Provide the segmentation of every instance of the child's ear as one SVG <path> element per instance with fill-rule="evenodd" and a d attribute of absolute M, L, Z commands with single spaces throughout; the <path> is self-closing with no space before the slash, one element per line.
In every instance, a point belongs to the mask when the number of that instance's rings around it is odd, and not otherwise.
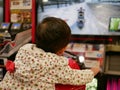
<path fill-rule="evenodd" d="M 56 53 L 58 55 L 62 55 L 66 48 L 65 46 L 64 48 L 63 48 Z"/>
<path fill-rule="evenodd" d="M 62 49 L 60 50 L 55 54 L 59 55 L 62 55 L 63 54 L 63 50 Z"/>

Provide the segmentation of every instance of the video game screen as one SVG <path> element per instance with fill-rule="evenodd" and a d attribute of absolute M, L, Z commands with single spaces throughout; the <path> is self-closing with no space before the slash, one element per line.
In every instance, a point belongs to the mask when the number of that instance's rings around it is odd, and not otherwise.
<path fill-rule="evenodd" d="M 10 23 L 1 23 L 1 27 L 0 25 L 1 29 L 9 29 Z"/>
<path fill-rule="evenodd" d="M 20 29 L 21 25 L 21 23 L 13 23 L 11 27 L 13 29 Z"/>
<path fill-rule="evenodd" d="M 115 24 L 113 28 L 113 26 L 110 26 L 110 31 L 109 28 L 109 20 L 111 17 L 119 17 L 120 15 L 119 9 L 120 7 L 117 2 L 105 2 L 102 0 L 38 0 L 37 5 L 38 3 L 37 12 L 37 23 L 38 23 L 44 18 L 50 16 L 57 17 L 62 19 L 65 20 L 70 27 L 71 29 L 72 35 L 120 35 L 120 32 L 109 32 L 112 31 L 120 31 L 115 29 L 118 25 L 119 24 Z M 119 20 L 116 21 L 115 18 L 113 18 L 112 20 L 112 24 L 113 22 L 117 23 Z"/>

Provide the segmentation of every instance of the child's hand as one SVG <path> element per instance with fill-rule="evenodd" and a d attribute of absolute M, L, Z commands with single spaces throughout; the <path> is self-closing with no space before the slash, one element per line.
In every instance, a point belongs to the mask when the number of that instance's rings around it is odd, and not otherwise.
<path fill-rule="evenodd" d="M 94 76 L 98 74 L 100 72 L 100 68 L 99 67 L 95 67 L 91 68 L 92 72 L 93 70 Z"/>

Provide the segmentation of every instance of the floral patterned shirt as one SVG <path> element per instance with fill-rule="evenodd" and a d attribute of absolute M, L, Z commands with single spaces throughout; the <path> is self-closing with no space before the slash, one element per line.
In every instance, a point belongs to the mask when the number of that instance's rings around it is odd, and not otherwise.
<path fill-rule="evenodd" d="M 78 70 L 70 68 L 68 64 L 68 60 L 66 57 L 60 56 L 57 55 L 49 52 L 45 52 L 44 50 L 37 48 L 35 44 L 27 44 L 20 48 L 17 54 L 14 62 L 15 64 L 15 71 L 16 72 L 12 73 L 7 72 L 2 82 L 0 82 L 0 86 L 2 89 L 3 90 L 55 90 L 55 84 L 63 84 L 78 85 L 82 85 L 91 82 L 94 76 L 92 71 L 90 70 Z"/>

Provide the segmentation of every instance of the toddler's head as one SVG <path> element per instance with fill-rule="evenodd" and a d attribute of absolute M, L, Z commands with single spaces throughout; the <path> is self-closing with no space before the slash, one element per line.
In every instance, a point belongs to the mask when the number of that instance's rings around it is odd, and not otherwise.
<path fill-rule="evenodd" d="M 69 42 L 71 36 L 71 32 L 70 28 L 65 21 L 59 18 L 53 17 L 47 17 L 46 19 L 45 17 L 41 23 L 40 22 L 36 31 L 36 36 L 35 34 L 36 38 L 36 45 L 37 47 L 42 49 L 47 52 L 57 53 L 58 51 L 66 47 Z"/>

